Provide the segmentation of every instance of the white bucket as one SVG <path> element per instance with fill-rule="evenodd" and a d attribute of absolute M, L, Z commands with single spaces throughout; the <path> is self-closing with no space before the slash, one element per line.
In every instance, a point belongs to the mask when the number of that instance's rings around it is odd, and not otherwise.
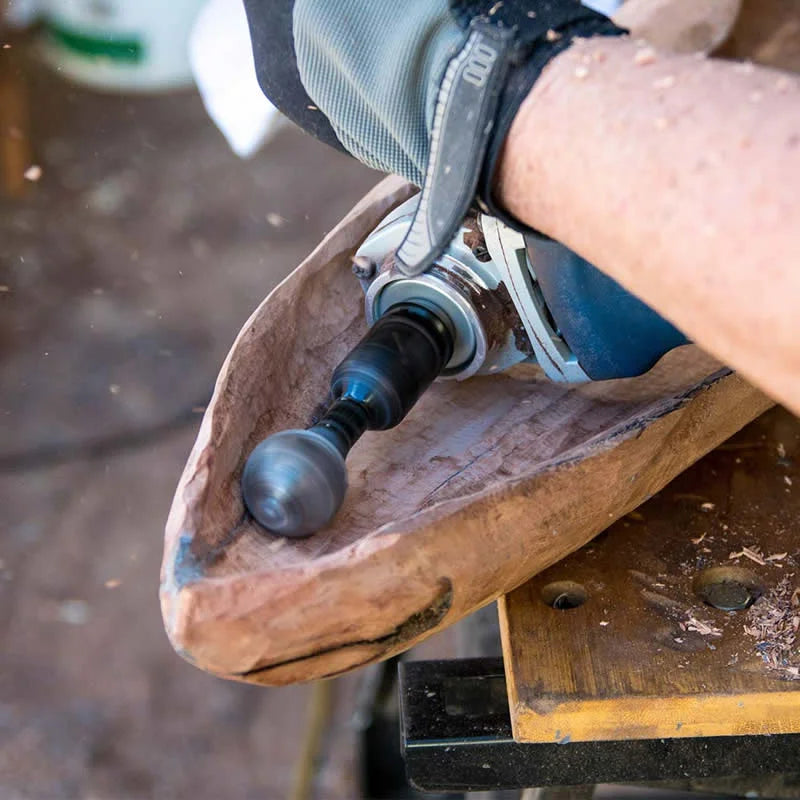
<path fill-rule="evenodd" d="M 169 89 L 191 85 L 193 81 L 188 57 L 187 46 L 190 30 L 203 0 L 43 0 L 44 29 L 43 50 L 45 59 L 62 74 L 79 82 L 99 88 L 147 91 Z"/>

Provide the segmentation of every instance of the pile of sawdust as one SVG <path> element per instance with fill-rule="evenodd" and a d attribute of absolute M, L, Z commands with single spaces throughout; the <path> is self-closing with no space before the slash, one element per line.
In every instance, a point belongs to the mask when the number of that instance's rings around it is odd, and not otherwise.
<path fill-rule="evenodd" d="M 785 679 L 800 680 L 800 642 L 798 642 L 798 632 L 800 628 L 800 588 L 793 579 L 795 575 L 787 575 L 776 585 L 774 589 L 757 600 L 747 613 L 744 629 L 747 634 L 757 639 L 756 649 L 770 668 L 780 673 Z"/>

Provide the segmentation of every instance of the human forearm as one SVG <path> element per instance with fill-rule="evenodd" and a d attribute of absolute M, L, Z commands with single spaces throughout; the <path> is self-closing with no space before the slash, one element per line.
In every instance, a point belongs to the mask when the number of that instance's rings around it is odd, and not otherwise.
<path fill-rule="evenodd" d="M 730 364 L 795 411 L 800 413 L 800 268 L 800 90 L 795 78 L 779 72 L 728 62 L 655 54 L 629 41 L 601 39 L 579 42 L 551 62 L 534 87 L 511 128 L 496 187 L 502 203 L 520 219 L 564 242 L 654 307 L 706 349 Z"/>

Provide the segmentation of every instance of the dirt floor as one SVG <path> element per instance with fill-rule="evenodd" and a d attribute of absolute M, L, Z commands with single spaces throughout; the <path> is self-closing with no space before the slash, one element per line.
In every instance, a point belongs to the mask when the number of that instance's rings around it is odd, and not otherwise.
<path fill-rule="evenodd" d="M 192 92 L 153 97 L 102 95 L 78 89 L 20 57 L 30 105 L 33 152 L 43 174 L 22 199 L 0 198 L 0 526 L 0 798 L 27 798 L 227 798 L 283 798 L 290 792 L 307 718 L 309 687 L 268 690 L 227 683 L 203 674 L 176 657 L 163 634 L 157 596 L 163 526 L 171 497 L 218 368 L 234 336 L 258 302 L 380 176 L 289 128 L 251 162 L 233 156 Z M 353 686 L 345 681 L 334 692 L 340 731 L 327 734 L 315 772 L 313 796 L 328 798 L 353 797 L 355 757 L 347 724 Z"/>

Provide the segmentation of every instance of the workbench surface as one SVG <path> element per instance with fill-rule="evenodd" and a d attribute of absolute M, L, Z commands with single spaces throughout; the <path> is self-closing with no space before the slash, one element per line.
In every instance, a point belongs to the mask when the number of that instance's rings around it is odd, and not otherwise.
<path fill-rule="evenodd" d="M 525 742 L 582 741 L 790 733 L 800 732 L 800 648 L 796 634 L 800 621 L 800 551 L 796 528 L 800 513 L 797 461 L 800 456 L 800 422 L 780 408 L 768 412 L 671 483 L 637 511 L 620 520 L 588 545 L 501 599 L 500 616 L 514 739 Z"/>

